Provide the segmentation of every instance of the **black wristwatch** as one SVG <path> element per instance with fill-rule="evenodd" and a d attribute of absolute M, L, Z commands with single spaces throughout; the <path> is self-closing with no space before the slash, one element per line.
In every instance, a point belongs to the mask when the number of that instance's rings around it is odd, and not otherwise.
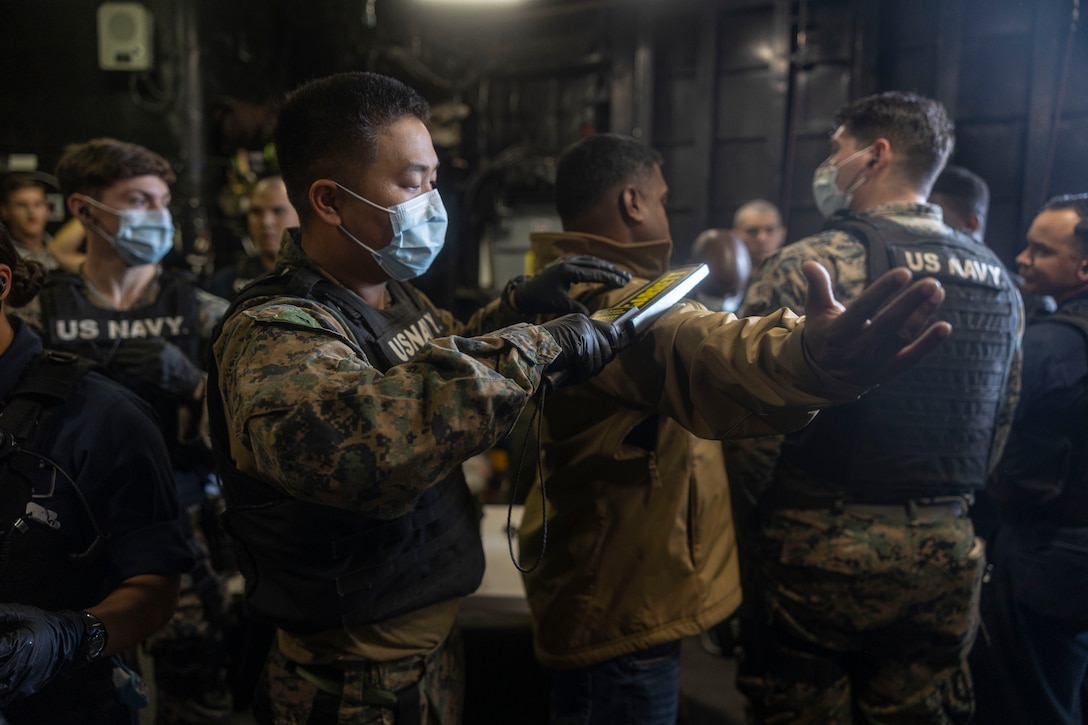
<path fill-rule="evenodd" d="M 108 640 L 108 632 L 104 625 L 98 617 L 86 610 L 79 613 L 83 617 L 86 627 L 82 649 L 83 661 L 87 663 L 92 662 L 99 658 L 105 650 Z"/>

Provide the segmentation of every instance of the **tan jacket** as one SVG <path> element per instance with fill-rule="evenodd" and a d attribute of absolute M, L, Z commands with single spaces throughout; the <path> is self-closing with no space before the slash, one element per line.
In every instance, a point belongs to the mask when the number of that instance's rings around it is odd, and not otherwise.
<path fill-rule="evenodd" d="M 587 383 L 558 391 L 545 401 L 545 428 L 542 444 L 548 507 L 547 546 L 539 567 L 524 576 L 534 621 L 535 650 L 541 663 L 554 669 L 586 666 L 696 633 L 728 616 L 741 602 L 737 556 L 721 443 L 713 438 L 775 434 L 803 427 L 823 405 L 855 399 L 863 390 L 835 381 L 803 360 L 799 318 L 785 309 L 766 317 L 740 320 L 730 313 L 711 313 L 695 303 L 682 303 L 656 322 L 648 334 Z M 635 278 L 621 291 L 585 285 L 571 291 L 592 310 L 613 304 L 667 269 L 672 244 L 666 240 L 627 246 L 585 234 L 533 234 L 532 243 L 538 267 L 567 254 L 594 254 L 631 271 Z M 522 563 L 536 561 L 542 540 L 540 493 L 535 487 L 528 495 L 520 536 Z"/>

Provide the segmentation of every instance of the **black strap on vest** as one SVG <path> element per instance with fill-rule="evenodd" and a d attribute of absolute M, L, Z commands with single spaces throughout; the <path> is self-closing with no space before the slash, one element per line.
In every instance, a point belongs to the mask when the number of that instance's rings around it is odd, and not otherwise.
<path fill-rule="evenodd" d="M 874 233 L 874 229 L 867 220 L 863 220 L 848 210 L 840 210 L 827 219 L 821 231 L 828 231 L 832 230 L 845 232 L 857 240 L 867 249 L 868 267 L 868 274 L 867 285 L 891 268 L 888 257 L 887 245 L 882 234 Z"/>
<path fill-rule="evenodd" d="M 40 464 L 31 456 L 14 455 L 19 452 L 41 454 L 48 438 L 53 433 L 53 421 L 60 408 L 70 397 L 77 383 L 89 371 L 101 367 L 92 361 L 61 351 L 45 351 L 31 362 L 0 410 L 0 460 L 7 470 L 17 474 L 30 484 Z"/>
<path fill-rule="evenodd" d="M 390 325 L 385 313 L 362 303 L 354 294 L 309 269 L 278 267 L 259 277 L 242 289 L 221 320 L 225 320 L 251 300 L 266 297 L 286 296 L 310 299 L 322 303 L 339 315 L 343 324 L 351 330 L 355 339 L 354 343 L 374 367 L 384 372 L 399 362 L 391 359 L 379 342 L 383 333 Z M 393 307 L 413 314 L 428 310 L 411 286 L 392 280 L 387 283 L 386 288 L 393 300 Z M 212 339 L 218 337 L 218 331 Z"/>
<path fill-rule="evenodd" d="M 107 537 L 102 533 L 94 516 L 82 493 L 68 474 L 44 455 L 46 445 L 54 433 L 56 416 L 85 374 L 93 370 L 101 370 L 101 366 L 93 361 L 66 352 L 47 350 L 32 361 L 4 402 L 0 415 L 0 480 L 4 481 L 4 495 L 0 496 L 0 522 L 18 522 L 26 512 L 26 505 L 34 493 L 34 484 L 39 470 L 45 466 L 51 466 L 67 478 L 88 516 L 96 537 L 85 551 L 71 556 L 77 561 L 96 557 Z M 6 540 L 0 546 L 0 573 L 6 564 L 8 548 Z"/>

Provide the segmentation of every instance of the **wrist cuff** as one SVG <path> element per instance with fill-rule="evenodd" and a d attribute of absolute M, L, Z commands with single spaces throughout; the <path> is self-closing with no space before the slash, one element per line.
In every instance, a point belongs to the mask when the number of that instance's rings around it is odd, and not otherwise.
<path fill-rule="evenodd" d="M 517 306 L 515 296 L 515 289 L 529 277 L 526 275 L 518 275 L 508 280 L 503 289 L 501 297 L 502 302 L 515 311 L 520 311 Z"/>

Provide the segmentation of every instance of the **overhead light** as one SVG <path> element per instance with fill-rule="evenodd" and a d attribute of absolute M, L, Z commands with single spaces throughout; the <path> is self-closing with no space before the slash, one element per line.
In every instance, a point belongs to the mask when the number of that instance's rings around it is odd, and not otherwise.
<path fill-rule="evenodd" d="M 417 0 L 418 3 L 431 5 L 451 7 L 456 6 L 474 5 L 478 6 L 489 5 L 510 5 L 525 4 L 529 0 Z"/>

